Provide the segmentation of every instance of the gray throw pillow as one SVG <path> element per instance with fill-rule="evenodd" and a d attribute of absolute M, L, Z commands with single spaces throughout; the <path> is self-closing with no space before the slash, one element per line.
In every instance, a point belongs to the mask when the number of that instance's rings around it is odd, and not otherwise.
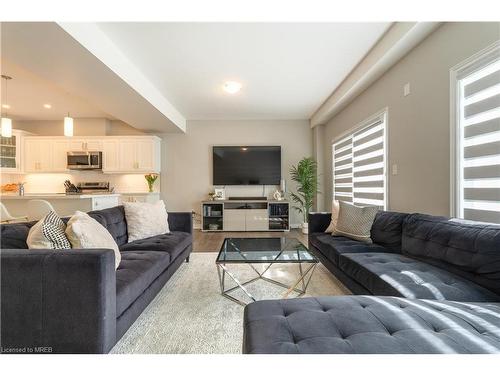
<path fill-rule="evenodd" d="M 342 236 L 368 243 L 372 243 L 370 235 L 371 228 L 375 219 L 375 217 L 379 209 L 378 207 L 374 206 L 359 207 L 345 202 L 339 201 L 339 213 L 337 225 L 332 234 L 334 236 Z"/>

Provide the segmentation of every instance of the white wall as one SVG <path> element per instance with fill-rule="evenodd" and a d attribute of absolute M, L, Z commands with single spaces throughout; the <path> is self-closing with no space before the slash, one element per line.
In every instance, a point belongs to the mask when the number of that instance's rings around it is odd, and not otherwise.
<path fill-rule="evenodd" d="M 170 134 L 162 136 L 162 172 L 161 176 L 162 196 L 170 211 L 180 211 L 193 210 L 199 213 L 202 200 L 207 200 L 209 192 L 213 189 L 212 180 L 212 145 L 280 145 L 282 149 L 282 176 L 286 179 L 288 192 L 296 187 L 290 183 L 289 172 L 290 167 L 304 157 L 312 155 L 312 133 L 307 120 L 274 121 L 213 121 L 188 121 L 186 134 Z M 258 186 L 237 187 L 227 187 L 226 196 L 262 196 L 262 187 Z M 299 216 L 294 212 L 291 220 L 292 224 L 297 224 L 301 221 Z M 271 194 L 277 187 L 268 185 L 265 191 L 266 195 Z"/>
<path fill-rule="evenodd" d="M 332 166 L 331 143 L 334 138 L 387 106 L 389 111 L 388 124 L 389 143 L 388 148 L 389 164 L 397 164 L 399 173 L 395 176 L 389 175 L 389 209 L 406 212 L 420 212 L 439 215 L 450 215 L 450 87 L 449 76 L 450 68 L 491 44 L 500 38 L 500 23 L 445 23 L 414 49 L 324 126 L 324 154 L 325 198 L 327 207 L 332 198 Z M 403 87 L 408 81 L 411 87 L 411 95 L 403 97 Z"/>

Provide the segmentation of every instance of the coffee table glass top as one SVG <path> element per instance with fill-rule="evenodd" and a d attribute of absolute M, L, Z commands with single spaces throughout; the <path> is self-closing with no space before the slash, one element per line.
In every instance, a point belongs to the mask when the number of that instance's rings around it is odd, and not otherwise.
<path fill-rule="evenodd" d="M 216 263 L 318 263 L 318 261 L 301 242 L 294 238 L 278 237 L 273 238 L 226 238 L 223 243 L 217 258 Z"/>

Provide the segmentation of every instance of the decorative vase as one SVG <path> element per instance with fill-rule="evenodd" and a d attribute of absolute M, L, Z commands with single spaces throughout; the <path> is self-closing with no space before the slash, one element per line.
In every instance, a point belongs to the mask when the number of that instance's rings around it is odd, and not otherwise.
<path fill-rule="evenodd" d="M 302 233 L 304 234 L 308 234 L 308 223 L 302 223 Z"/>

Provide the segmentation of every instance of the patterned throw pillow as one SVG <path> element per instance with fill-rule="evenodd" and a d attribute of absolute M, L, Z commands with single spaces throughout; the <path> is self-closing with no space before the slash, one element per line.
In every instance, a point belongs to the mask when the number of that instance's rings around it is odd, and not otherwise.
<path fill-rule="evenodd" d="M 38 222 L 30 229 L 27 240 L 28 247 L 31 249 L 70 249 L 71 245 L 65 234 L 66 225 L 55 212 L 51 211 L 42 219 Z"/>
<path fill-rule="evenodd" d="M 332 234 L 334 236 L 342 236 L 368 243 L 372 243 L 370 235 L 371 229 L 377 213 L 379 209 L 375 206 L 358 207 L 348 203 L 340 201 L 339 204 L 339 213 L 337 225 Z"/>

